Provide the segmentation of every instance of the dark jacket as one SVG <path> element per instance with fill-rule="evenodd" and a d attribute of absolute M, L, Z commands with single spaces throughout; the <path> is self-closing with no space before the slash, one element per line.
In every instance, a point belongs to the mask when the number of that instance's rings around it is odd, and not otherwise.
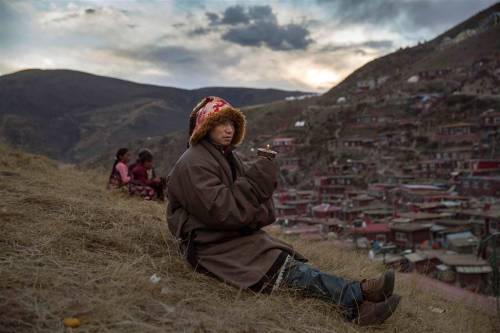
<path fill-rule="evenodd" d="M 278 169 L 274 161 L 261 157 L 250 167 L 246 167 L 234 153 L 234 167 L 237 179 L 233 180 L 230 164 L 222 152 L 206 140 L 202 140 L 188 149 L 177 162 L 168 178 L 167 191 L 169 202 L 167 209 L 167 218 L 169 229 L 173 235 L 184 242 L 187 258 L 193 266 L 200 266 L 221 279 L 240 288 L 247 288 L 259 282 L 273 265 L 283 251 L 294 255 L 293 247 L 268 235 L 261 228 L 274 222 L 275 218 L 273 210 L 272 195 L 275 188 Z"/>

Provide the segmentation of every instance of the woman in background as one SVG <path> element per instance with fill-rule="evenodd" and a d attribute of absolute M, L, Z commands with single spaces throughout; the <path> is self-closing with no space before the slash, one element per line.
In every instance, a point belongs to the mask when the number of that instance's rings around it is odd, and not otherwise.
<path fill-rule="evenodd" d="M 129 172 L 128 163 L 130 159 L 130 154 L 127 148 L 122 148 L 117 151 L 116 156 L 111 172 L 108 183 L 108 189 L 114 189 L 121 188 L 129 183 L 131 178 Z"/>
<path fill-rule="evenodd" d="M 131 195 L 137 195 L 142 197 L 146 200 L 156 200 L 154 199 L 164 200 L 165 179 L 156 176 L 153 166 L 153 155 L 149 150 L 145 149 L 139 153 L 139 157 L 136 163 L 129 169 L 132 177 L 129 188 Z"/>

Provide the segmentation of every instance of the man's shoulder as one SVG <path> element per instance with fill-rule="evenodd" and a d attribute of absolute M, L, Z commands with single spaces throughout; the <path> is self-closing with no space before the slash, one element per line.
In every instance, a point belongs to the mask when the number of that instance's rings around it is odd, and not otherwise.
<path fill-rule="evenodd" d="M 201 144 L 197 144 L 189 147 L 180 157 L 175 164 L 172 172 L 176 170 L 183 169 L 197 165 L 206 164 L 207 158 L 210 158 L 210 154 Z"/>
<path fill-rule="evenodd" d="M 201 144 L 197 144 L 193 146 L 190 146 L 182 155 L 179 159 L 179 162 L 185 163 L 189 163 L 198 162 L 203 159 L 210 155 L 206 148 Z"/>

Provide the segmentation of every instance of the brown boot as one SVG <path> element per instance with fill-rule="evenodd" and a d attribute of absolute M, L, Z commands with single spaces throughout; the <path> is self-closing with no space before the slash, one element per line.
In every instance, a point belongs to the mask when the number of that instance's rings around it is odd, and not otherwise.
<path fill-rule="evenodd" d="M 393 314 L 400 301 L 401 297 L 398 295 L 394 294 L 385 301 L 376 303 L 366 301 L 362 303 L 359 309 L 358 317 L 354 321 L 354 323 L 363 326 L 380 325 L 388 318 Z"/>
<path fill-rule="evenodd" d="M 395 277 L 394 270 L 390 269 L 377 278 L 364 280 L 361 281 L 361 288 L 363 295 L 364 300 L 371 302 L 381 302 L 392 295 L 394 287 Z"/>

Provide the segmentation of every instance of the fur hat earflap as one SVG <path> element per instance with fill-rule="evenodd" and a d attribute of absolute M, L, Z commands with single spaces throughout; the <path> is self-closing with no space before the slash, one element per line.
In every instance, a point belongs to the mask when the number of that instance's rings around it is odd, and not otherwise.
<path fill-rule="evenodd" d="M 219 97 L 211 96 L 203 99 L 191 112 L 189 126 L 190 127 L 189 132 L 190 137 L 189 144 L 194 145 L 207 135 L 208 132 L 218 124 L 222 123 L 228 120 L 232 121 L 235 127 L 235 133 L 232 141 L 232 145 L 237 145 L 242 142 L 245 134 L 245 128 L 246 122 L 245 117 L 241 111 L 235 108 L 226 101 Z"/>

